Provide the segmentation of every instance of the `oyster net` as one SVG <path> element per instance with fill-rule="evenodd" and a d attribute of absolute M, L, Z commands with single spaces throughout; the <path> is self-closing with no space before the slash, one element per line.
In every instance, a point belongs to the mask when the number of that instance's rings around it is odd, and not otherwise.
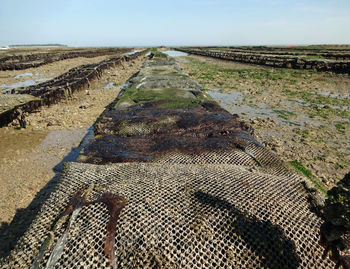
<path fill-rule="evenodd" d="M 118 268 L 314 268 L 333 268 L 335 264 L 328 259 L 321 259 L 323 250 L 318 243 L 321 220 L 308 209 L 308 197 L 299 177 L 291 174 L 268 173 L 264 168 L 231 164 L 207 164 L 208 157 L 202 155 L 202 162 L 198 159 L 190 165 L 173 163 L 125 163 L 101 166 L 88 164 L 70 163 L 66 165 L 63 175 L 48 199 L 43 205 L 36 219 L 7 260 L 3 261 L 2 268 L 14 267 L 22 268 L 31 266 L 53 223 L 66 208 L 72 196 L 81 188 L 94 186 L 88 200 L 92 201 L 100 197 L 104 193 L 109 192 L 124 196 L 128 202 L 119 217 L 115 238 L 115 262 Z M 82 207 L 76 219 L 68 228 L 68 239 L 54 268 L 111 268 L 110 262 L 104 252 L 104 248 L 107 232 L 106 226 L 109 219 L 109 212 L 104 204 L 96 203 Z M 67 229 L 67 224 L 56 228 L 52 247 L 48 249 L 40 263 L 40 267 L 45 267 L 56 241 Z M 184 163 L 188 162 L 191 157 L 186 157 Z"/>

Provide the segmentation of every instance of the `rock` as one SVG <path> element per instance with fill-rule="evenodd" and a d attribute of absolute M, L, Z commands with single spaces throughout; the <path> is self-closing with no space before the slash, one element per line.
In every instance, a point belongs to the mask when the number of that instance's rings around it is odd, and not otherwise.
<path fill-rule="evenodd" d="M 331 250 L 331 255 L 336 258 L 337 265 L 342 266 L 345 268 L 350 268 L 350 261 L 349 257 L 350 253 L 350 172 L 343 179 L 339 181 L 337 185 L 328 192 L 328 196 L 323 209 L 323 218 L 325 222 L 321 227 L 321 241 L 326 248 L 326 250 Z"/>

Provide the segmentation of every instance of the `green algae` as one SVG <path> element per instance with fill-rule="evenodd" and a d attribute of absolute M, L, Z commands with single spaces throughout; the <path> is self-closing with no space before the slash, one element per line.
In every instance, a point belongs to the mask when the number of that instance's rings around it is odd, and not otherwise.
<path fill-rule="evenodd" d="M 116 105 L 117 108 L 120 108 L 124 104 L 128 104 L 132 105 L 137 104 L 153 101 L 158 101 L 162 100 L 167 101 L 157 107 L 164 108 L 188 108 L 192 107 L 199 106 L 202 101 L 213 101 L 208 96 L 199 91 L 193 92 L 189 90 L 178 88 L 163 88 L 145 89 L 141 89 L 127 88 L 120 98 Z"/>
<path fill-rule="evenodd" d="M 312 173 L 312 172 L 302 165 L 300 162 L 296 161 L 290 161 L 289 164 L 297 171 L 303 175 L 320 191 L 325 194 L 326 194 L 326 189 L 323 185 Z"/>

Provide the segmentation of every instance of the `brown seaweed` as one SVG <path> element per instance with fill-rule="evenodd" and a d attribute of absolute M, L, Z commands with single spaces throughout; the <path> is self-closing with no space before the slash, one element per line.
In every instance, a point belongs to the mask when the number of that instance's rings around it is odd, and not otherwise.
<path fill-rule="evenodd" d="M 117 228 L 117 224 L 119 217 L 120 213 L 127 203 L 126 199 L 122 196 L 116 195 L 112 193 L 107 192 L 103 194 L 101 198 L 91 203 L 101 202 L 105 204 L 108 210 L 110 215 L 109 220 L 107 226 L 107 238 L 106 236 L 104 251 L 109 259 L 109 261 L 113 268 L 116 268 L 115 255 L 115 235 Z"/>
<path fill-rule="evenodd" d="M 113 194 L 109 192 L 103 193 L 101 197 L 93 201 L 89 202 L 87 200 L 93 188 L 93 185 L 88 188 L 84 188 L 80 189 L 73 195 L 66 208 L 59 218 L 54 222 L 47 238 L 42 245 L 38 254 L 31 267 L 32 268 L 37 268 L 42 260 L 47 249 L 50 249 L 52 245 L 55 231 L 59 225 L 67 220 L 69 215 L 72 215 L 69 220 L 66 230 L 58 241 L 59 246 L 54 248 L 58 250 L 51 254 L 47 265 L 49 268 L 53 267 L 58 260 L 62 253 L 71 224 L 74 222 L 80 209 L 85 206 L 97 203 L 105 203 L 110 215 L 107 227 L 107 235 L 105 241 L 104 251 L 109 260 L 109 261 L 113 268 L 116 268 L 115 255 L 115 234 L 120 213 L 127 203 L 126 199 L 122 196 Z"/>

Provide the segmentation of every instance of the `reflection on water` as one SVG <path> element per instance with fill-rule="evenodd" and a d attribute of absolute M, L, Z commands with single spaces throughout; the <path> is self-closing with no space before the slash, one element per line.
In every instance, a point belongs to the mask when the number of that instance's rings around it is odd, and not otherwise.
<path fill-rule="evenodd" d="M 319 93 L 317 92 L 310 92 L 314 94 L 319 94 L 326 97 L 341 99 L 348 99 L 350 98 L 350 94 L 346 94 L 342 95 L 339 93 L 331 93 L 330 91 L 327 91 Z"/>
<path fill-rule="evenodd" d="M 307 124 L 311 124 L 317 127 L 318 126 L 322 125 L 322 122 L 310 118 L 306 115 L 299 113 L 292 119 L 286 120 L 280 117 L 278 112 L 283 110 L 279 109 L 273 110 L 263 103 L 248 105 L 243 104 L 244 99 L 242 93 L 240 92 L 221 93 L 219 88 L 216 88 L 211 91 L 206 92 L 225 109 L 233 114 L 237 114 L 241 117 L 245 119 L 260 118 L 266 119 L 270 118 L 277 122 L 284 124 L 288 123 L 289 124 L 293 125 L 292 128 L 303 127 Z M 291 104 L 284 104 L 285 107 L 290 107 Z"/>
<path fill-rule="evenodd" d="M 184 56 L 188 56 L 188 53 L 177 51 L 173 50 L 169 50 L 167 51 L 161 51 L 164 53 L 168 55 L 169 56 L 173 57 Z"/>
<path fill-rule="evenodd" d="M 116 89 L 117 88 L 114 82 L 111 82 L 107 84 L 104 88 L 105 89 Z"/>
<path fill-rule="evenodd" d="M 14 78 L 18 79 L 19 78 L 27 76 L 33 76 L 33 74 L 31 73 L 21 73 L 23 74 L 16 75 Z"/>
<path fill-rule="evenodd" d="M 1 91 L 4 93 L 8 93 L 11 92 L 12 89 L 14 89 L 22 87 L 26 87 L 30 86 L 43 82 L 50 80 L 52 78 L 40 78 L 38 79 L 32 80 L 28 80 L 11 84 L 10 85 L 4 84 L 0 85 L 0 88 L 5 88 Z"/>
<path fill-rule="evenodd" d="M 118 86 L 114 83 L 116 82 L 110 82 L 103 88 L 105 89 L 120 90 L 125 88 L 128 87 L 129 83 L 129 81 L 127 81 L 127 82 L 121 85 Z"/>
<path fill-rule="evenodd" d="M 135 50 L 133 51 L 124 53 L 121 55 L 132 55 L 138 52 L 143 51 L 141 50 Z"/>

